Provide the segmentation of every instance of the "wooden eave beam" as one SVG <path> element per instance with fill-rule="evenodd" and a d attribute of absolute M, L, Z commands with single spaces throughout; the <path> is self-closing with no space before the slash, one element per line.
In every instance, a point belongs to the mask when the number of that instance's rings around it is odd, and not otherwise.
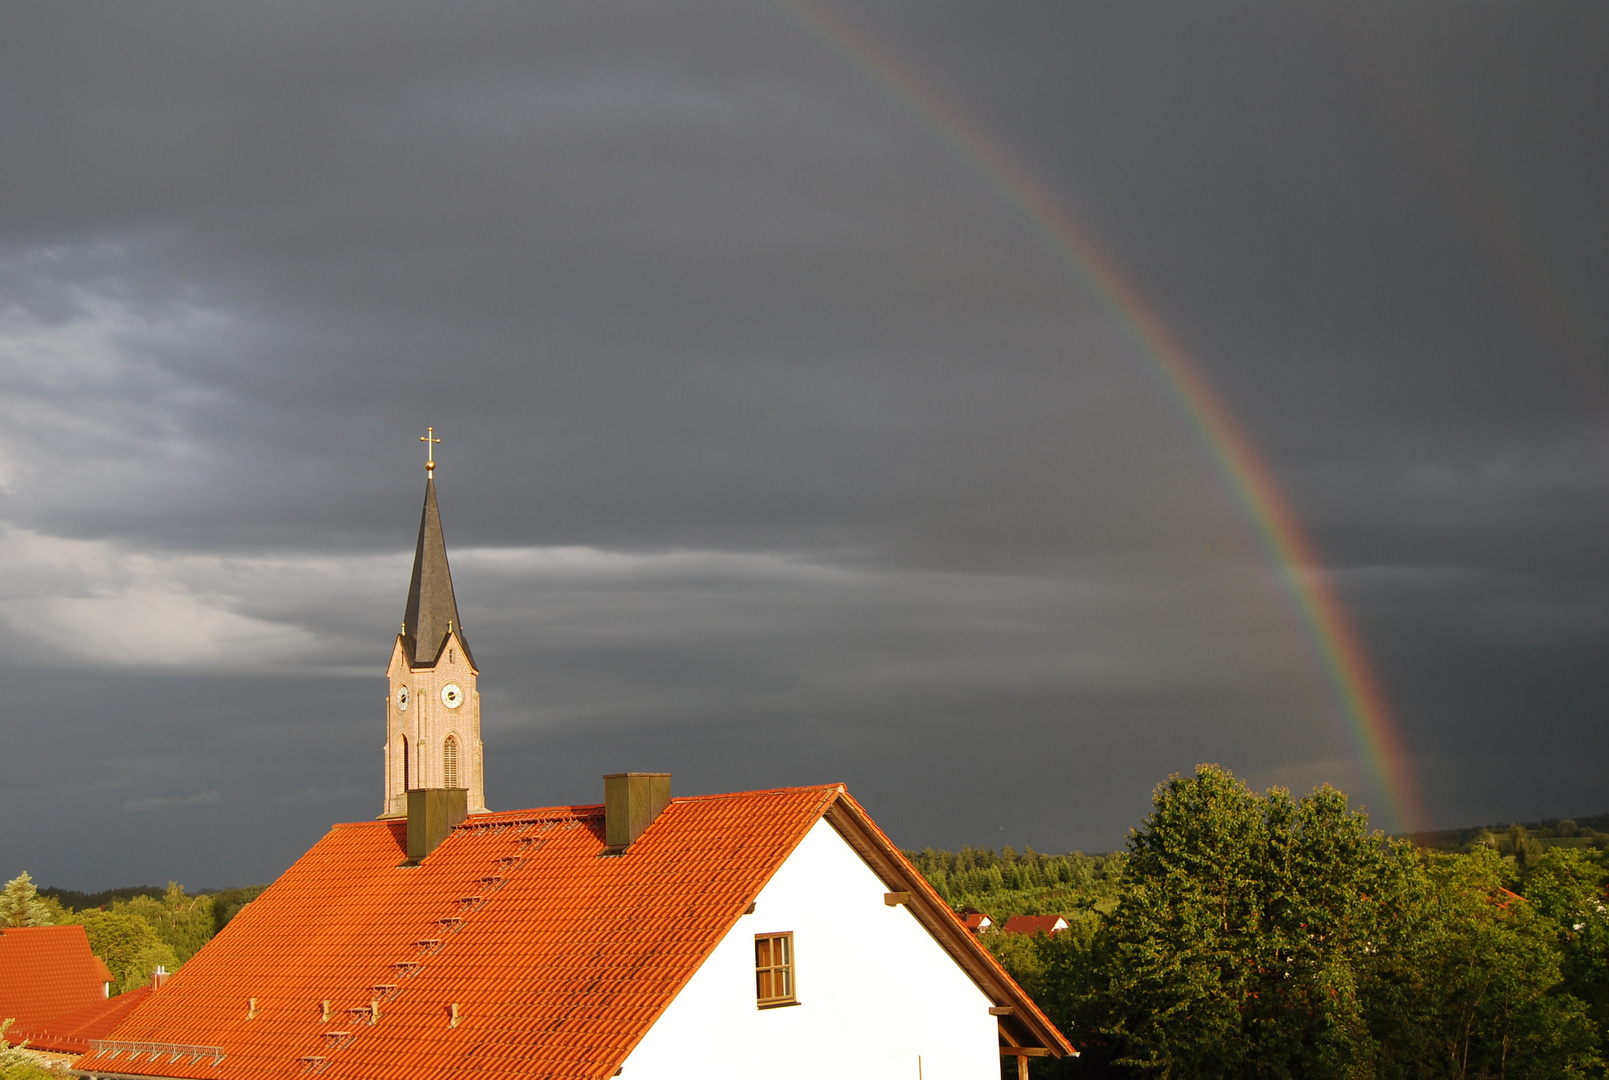
<path fill-rule="evenodd" d="M 1013 1009 L 1011 1020 L 1025 1029 L 1049 1053 L 1059 1056 L 1076 1052 L 1063 1035 L 970 933 L 921 874 L 913 868 L 846 793 L 832 800 L 823 816 L 890 889 L 910 893 L 904 906 L 918 919 L 940 945 L 997 1006 L 1010 1005 Z"/>

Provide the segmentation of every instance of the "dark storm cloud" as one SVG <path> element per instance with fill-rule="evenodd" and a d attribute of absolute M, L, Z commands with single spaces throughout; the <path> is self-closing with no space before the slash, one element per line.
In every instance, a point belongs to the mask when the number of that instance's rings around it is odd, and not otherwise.
<path fill-rule="evenodd" d="M 521 16 L 509 33 L 532 39 L 531 56 L 492 51 L 423 19 L 398 32 L 410 41 L 363 79 L 367 45 L 355 57 L 329 40 L 363 36 L 364 19 L 291 24 L 320 43 L 304 58 L 281 35 L 214 16 L 206 44 L 159 65 L 106 63 L 99 53 L 50 71 L 68 116 L 109 110 L 112 129 L 153 132 L 162 155 L 138 143 L 40 135 L 39 186 L 11 190 L 25 220 L 54 214 L 56 172 L 102 178 L 84 201 L 121 207 L 124 265 L 104 268 L 115 297 L 137 278 L 147 306 L 176 319 L 196 310 L 228 325 L 165 353 L 164 375 L 199 407 L 181 422 L 207 442 L 233 444 L 217 467 L 230 485 L 257 484 L 265 509 L 306 503 L 307 466 L 323 465 L 321 451 L 379 453 L 385 434 L 351 424 L 354 412 L 428 411 L 460 440 L 482 434 L 485 485 L 539 497 L 555 520 L 611 532 L 611 541 L 723 543 L 734 528 L 821 527 L 820 504 L 855 502 L 830 528 L 862 531 L 869 506 L 929 518 L 934 500 L 952 504 L 950 468 L 999 474 L 1034 503 L 1079 480 L 1046 459 L 1040 439 L 999 440 L 1030 409 L 1038 432 L 1106 424 L 1109 443 L 1133 427 L 1114 420 L 1112 374 L 1098 371 L 1102 342 L 1084 366 L 1066 363 L 1092 331 L 1069 323 L 1068 308 L 1044 253 L 1035 253 L 989 194 L 922 131 L 902 130 L 864 86 L 854 100 L 823 81 L 844 72 L 830 54 L 803 49 L 786 21 L 745 17 L 776 51 L 747 59 L 715 30 L 732 12 L 650 19 L 636 11 L 619 43 L 612 21 L 575 28 Z M 161 532 L 178 492 L 130 505 L 123 529 Z M 209 531 L 234 528 L 239 514 L 201 489 L 186 508 Z M 83 493 L 57 488 L 38 512 L 66 528 L 84 509 Z M 202 93 L 220 69 L 241 73 L 214 93 Z M 505 524 L 505 539 L 530 539 L 524 518 Z M 922 196 L 911 200 L 909 180 L 933 169 Z M 817 489 L 816 505 L 798 513 L 800 487 Z M 234 540 L 252 544 L 264 523 L 252 520 Z M 256 56 L 266 38 L 293 55 Z M 286 63 L 299 71 L 294 91 L 281 84 Z M 347 493 L 377 494 L 348 475 Z M 105 528 L 104 500 L 88 526 Z"/>
<path fill-rule="evenodd" d="M 440 499 L 462 607 L 484 671 L 490 800 L 498 807 L 593 798 L 600 771 L 671 767 L 683 792 L 845 779 L 902 843 L 1114 847 L 1167 771 L 1217 759 L 1263 783 L 1335 783 L 1379 804 L 1315 658 L 1228 487 L 1122 325 L 999 183 L 794 7 L 722 4 L 196 4 L 10 5 L 0 17 L 0 533 L 7 711 L 3 811 L 23 827 L 6 858 L 63 885 L 170 876 L 217 886 L 273 875 L 329 823 L 377 808 L 382 660 L 401 608 L 419 495 L 415 437 L 430 423 L 443 435 Z M 1608 237 L 1604 17 L 1584 8 L 1219 5 L 1209 9 L 879 2 L 837 8 L 999 143 L 1089 227 L 1198 357 L 1310 526 L 1383 674 L 1436 820 L 1596 811 L 1609 623 L 1605 568 Z"/>

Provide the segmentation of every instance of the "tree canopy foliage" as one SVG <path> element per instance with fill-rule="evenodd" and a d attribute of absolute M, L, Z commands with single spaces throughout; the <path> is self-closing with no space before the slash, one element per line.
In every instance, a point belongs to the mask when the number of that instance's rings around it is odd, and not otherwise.
<path fill-rule="evenodd" d="M 41 898 L 28 873 L 24 871 L 19 876 L 8 881 L 0 893 L 0 928 L 55 924 L 62 911 L 61 907 L 46 898 Z"/>
<path fill-rule="evenodd" d="M 1259 794 L 1218 766 L 1200 766 L 1192 776 L 1173 776 L 1156 790 L 1152 812 L 1134 833 L 1100 903 L 1086 878 L 994 894 L 1028 902 L 1056 895 L 1073 926 L 1054 938 L 986 933 L 984 942 L 1083 1052 L 1079 1059 L 1033 1061 L 1033 1076 L 1212 1078 L 1550 1078 L 1605 1076 L 1602 1048 L 1609 1023 L 1609 866 L 1591 846 L 1542 844 L 1524 829 L 1501 843 L 1472 834 L 1464 852 L 1427 851 L 1369 829 L 1366 818 L 1329 786 L 1297 798 L 1279 787 Z M 956 904 L 956 871 L 941 858 L 917 863 Z"/>

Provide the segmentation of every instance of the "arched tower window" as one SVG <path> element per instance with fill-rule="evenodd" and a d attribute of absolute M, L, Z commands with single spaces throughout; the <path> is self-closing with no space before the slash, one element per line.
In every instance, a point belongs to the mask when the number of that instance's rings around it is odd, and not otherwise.
<path fill-rule="evenodd" d="M 406 736 L 402 736 L 402 757 L 403 789 L 406 791 L 411 789 L 410 778 L 410 757 L 408 741 Z"/>
<path fill-rule="evenodd" d="M 458 744 L 455 736 L 449 735 L 445 741 L 443 751 L 443 775 L 444 787 L 451 788 L 459 788 L 458 753 Z"/>

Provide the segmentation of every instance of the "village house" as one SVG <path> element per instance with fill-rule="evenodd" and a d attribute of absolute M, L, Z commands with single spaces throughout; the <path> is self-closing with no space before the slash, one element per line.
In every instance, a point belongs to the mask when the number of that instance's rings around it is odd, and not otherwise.
<path fill-rule="evenodd" d="M 1000 932 L 1032 936 L 1043 932 L 1051 937 L 1064 930 L 1068 929 L 1069 925 L 1065 918 L 1059 915 L 1017 915 L 1008 917 Z"/>
<path fill-rule="evenodd" d="M 105 1008 L 118 999 L 108 999 L 113 977 L 103 961 L 91 952 L 88 938 L 82 925 L 10 927 L 0 930 L 0 1022 L 11 1020 L 0 1044 L 23 1045 L 44 1062 L 64 1062 L 86 1049 L 87 1044 L 60 1049 L 40 1042 L 44 1030 L 68 1017 Z"/>
<path fill-rule="evenodd" d="M 337 825 L 166 983 L 76 1063 L 79 1077 L 236 1080 L 273 1075 L 381 1080 L 478 1075 L 582 1080 L 744 1077 L 908 1076 L 922 1080 L 984 1080 L 998 1076 L 1003 1055 L 1025 1076 L 1029 1057 L 1073 1053 L 1071 1046 L 840 784 L 673 798 L 668 773 L 621 773 L 603 777 L 602 804 L 493 812 L 486 809 L 476 669 L 456 607 L 430 472 L 406 612 L 389 667 L 384 804 L 378 820 Z"/>
<path fill-rule="evenodd" d="M 82 925 L 11 927 L 0 929 L 0 1019 L 14 1019 L 14 1029 L 22 1029 L 103 1002 L 109 995 L 113 976 L 102 960 L 91 952 L 87 935 Z"/>

